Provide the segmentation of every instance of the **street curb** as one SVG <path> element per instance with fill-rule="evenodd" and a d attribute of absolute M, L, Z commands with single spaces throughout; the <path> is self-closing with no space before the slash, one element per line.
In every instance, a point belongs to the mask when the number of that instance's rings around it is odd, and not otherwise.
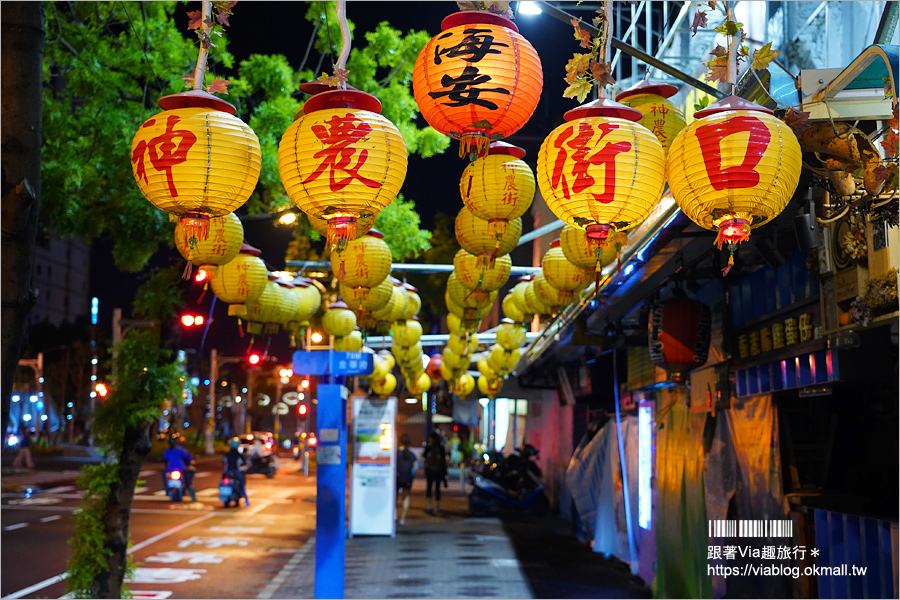
<path fill-rule="evenodd" d="M 305 558 L 315 548 L 315 537 L 311 537 L 301 548 L 297 550 L 291 558 L 279 572 L 261 592 L 257 595 L 257 599 L 271 599 L 277 591 L 302 563 Z"/>

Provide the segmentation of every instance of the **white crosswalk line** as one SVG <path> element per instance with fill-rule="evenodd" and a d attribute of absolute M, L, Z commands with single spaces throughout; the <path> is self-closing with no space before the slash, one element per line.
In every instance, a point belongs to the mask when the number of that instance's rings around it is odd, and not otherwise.
<path fill-rule="evenodd" d="M 137 495 L 137 494 L 141 494 L 144 492 L 148 491 L 148 488 L 146 487 L 140 487 L 136 488 L 134 493 Z"/>
<path fill-rule="evenodd" d="M 53 494 L 64 493 L 72 491 L 76 489 L 75 486 L 58 486 L 44 490 L 43 489 L 43 493 L 49 494 Z"/>
<path fill-rule="evenodd" d="M 218 496 L 218 488 L 207 488 L 202 490 L 197 491 L 197 497 L 209 497 Z"/>
<path fill-rule="evenodd" d="M 10 525 L 2 528 L 5 531 L 10 531 L 27 527 L 29 523 L 18 523 L 16 524 Z"/>
<path fill-rule="evenodd" d="M 63 518 L 59 515 L 52 515 L 50 516 L 39 519 L 40 522 L 44 523 L 51 522 Z"/>

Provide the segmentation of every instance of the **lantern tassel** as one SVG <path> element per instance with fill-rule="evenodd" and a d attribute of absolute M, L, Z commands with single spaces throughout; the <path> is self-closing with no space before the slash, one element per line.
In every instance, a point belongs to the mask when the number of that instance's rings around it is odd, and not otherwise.
<path fill-rule="evenodd" d="M 736 248 L 736 244 L 727 244 L 730 252 L 728 262 L 726 267 L 722 269 L 723 277 L 727 276 L 734 264 L 734 252 Z"/>
<path fill-rule="evenodd" d="M 190 279 L 192 271 L 192 261 L 188 260 L 185 268 L 182 275 L 182 280 L 186 280 Z"/>
<path fill-rule="evenodd" d="M 206 291 L 207 292 L 208 287 L 208 283 L 204 284 L 203 288 L 199 297 L 198 298 L 197 303 L 200 304 L 205 296 Z"/>
<path fill-rule="evenodd" d="M 238 327 L 239 329 L 239 333 L 240 337 L 244 338 L 244 329 L 243 331 L 242 323 L 240 317 L 238 317 L 237 320 Z"/>
<path fill-rule="evenodd" d="M 482 157 L 487 156 L 490 146 L 490 139 L 482 132 L 473 132 L 463 134 L 459 140 L 459 158 L 468 158 L 470 162 Z"/>

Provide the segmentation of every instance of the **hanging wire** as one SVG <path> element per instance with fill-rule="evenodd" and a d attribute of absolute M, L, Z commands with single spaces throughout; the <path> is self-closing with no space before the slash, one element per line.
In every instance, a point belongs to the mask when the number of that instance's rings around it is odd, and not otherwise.
<path fill-rule="evenodd" d="M 140 47 L 143 59 L 157 83 L 163 90 L 165 85 L 161 79 L 156 73 L 151 62 L 147 56 L 146 47 L 147 46 L 146 39 L 140 39 Z M 134 27 L 133 21 L 128 12 L 125 2 L 120 2 L 127 19 L 129 27 L 132 30 L 132 39 L 138 39 L 139 37 Z M 144 89 L 144 95 L 142 99 L 141 106 L 142 115 L 145 108 L 146 100 L 146 83 Z"/>
<path fill-rule="evenodd" d="M 206 321 L 206 326 L 202 337 L 200 346 L 198 352 L 201 352 L 203 349 L 206 337 L 210 327 L 212 320 L 213 311 L 216 304 L 217 296 L 214 294 Z"/>

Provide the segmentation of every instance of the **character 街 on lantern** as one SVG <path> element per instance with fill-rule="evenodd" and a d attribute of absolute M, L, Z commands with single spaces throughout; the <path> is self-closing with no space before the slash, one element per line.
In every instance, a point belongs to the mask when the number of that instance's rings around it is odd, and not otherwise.
<path fill-rule="evenodd" d="M 236 108 L 228 103 L 200 89 L 162 97 L 157 103 L 164 112 L 154 115 L 142 124 L 132 140 L 131 160 L 134 177 L 142 194 L 157 208 L 179 216 L 187 233 L 190 247 L 208 238 L 209 218 L 230 214 L 245 203 L 254 190 L 260 174 L 261 154 L 258 138 L 250 128 L 235 116 Z"/>
<path fill-rule="evenodd" d="M 711 312 L 709 306 L 698 301 L 687 299 L 671 299 L 651 306 L 648 323 L 649 335 L 649 349 L 652 362 L 668 371 L 673 382 L 683 382 L 688 371 L 699 367 L 707 362 L 711 330 Z"/>
<path fill-rule="evenodd" d="M 682 212 L 701 227 L 718 232 L 716 244 L 720 250 L 724 244 L 730 252 L 728 266 L 722 271 L 726 276 L 733 263 L 733 254 L 738 244 L 748 239 L 752 228 L 768 222 L 784 210 L 798 185 L 801 168 L 801 148 L 790 126 L 773 116 L 773 111 L 735 96 L 730 96 L 695 114 L 696 120 L 682 130 L 674 140 L 666 164 L 666 171 L 671 191 Z"/>
<path fill-rule="evenodd" d="M 442 31 L 424 46 L 417 57 L 413 74 L 413 92 L 420 111 L 428 123 L 437 130 L 460 141 L 459 156 L 473 159 L 486 153 L 490 141 L 510 136 L 522 127 L 531 116 L 540 97 L 542 86 L 542 72 L 540 60 L 535 50 L 511 21 L 497 14 L 479 11 L 463 11 L 448 16 L 442 23 Z"/>
<path fill-rule="evenodd" d="M 309 98 L 281 139 L 278 152 L 279 173 L 287 194 L 298 207 L 310 216 L 327 220 L 327 240 L 334 252 L 341 253 L 349 241 L 357 238 L 357 220 L 376 214 L 392 202 L 402 186 L 407 170 L 407 151 L 399 130 L 387 119 L 380 115 L 381 103 L 374 96 L 354 90 L 332 90 L 318 93 Z"/>

